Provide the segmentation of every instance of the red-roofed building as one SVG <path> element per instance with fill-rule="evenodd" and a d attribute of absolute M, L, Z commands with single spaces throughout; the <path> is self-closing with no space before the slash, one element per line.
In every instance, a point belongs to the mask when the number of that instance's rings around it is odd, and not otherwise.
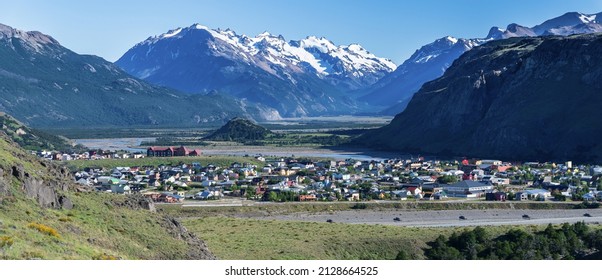
<path fill-rule="evenodd" d="M 177 148 L 171 147 L 158 147 L 154 146 L 147 149 L 147 157 L 160 157 L 183 156 L 200 156 L 202 152 L 198 149 L 191 150 L 183 146 Z"/>

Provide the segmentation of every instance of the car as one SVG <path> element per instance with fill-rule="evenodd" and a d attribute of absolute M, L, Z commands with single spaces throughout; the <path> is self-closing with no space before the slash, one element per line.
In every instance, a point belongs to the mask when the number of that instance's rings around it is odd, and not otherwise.
<path fill-rule="evenodd" d="M 526 219 L 530 219 L 530 216 L 526 214 L 525 214 L 521 216 L 523 217 L 521 218 Z"/>
<path fill-rule="evenodd" d="M 325 222 L 332 223 L 333 223 L 333 220 L 331 219 L 327 219 L 327 221 Z"/>
<path fill-rule="evenodd" d="M 397 222 L 401 221 L 402 220 L 398 217 L 395 217 L 393 220 Z"/>
<path fill-rule="evenodd" d="M 592 215 L 588 213 L 583 214 L 584 217 L 592 217 Z"/>
<path fill-rule="evenodd" d="M 462 220 L 466 220 L 466 217 L 464 216 L 459 216 L 459 219 Z"/>

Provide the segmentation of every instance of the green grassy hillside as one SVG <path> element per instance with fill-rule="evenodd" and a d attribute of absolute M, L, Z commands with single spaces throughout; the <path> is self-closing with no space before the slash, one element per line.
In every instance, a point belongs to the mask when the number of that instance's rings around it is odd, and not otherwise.
<path fill-rule="evenodd" d="M 42 162 L 31 156 L 9 140 L 5 134 L 0 139 L 0 259 L 200 259 L 213 257 L 202 241 L 187 232 L 176 220 L 153 211 L 154 206 L 148 206 L 148 201 L 141 197 L 131 196 L 130 197 L 97 193 L 77 192 L 69 181 L 69 173 L 64 169 L 47 162 Z"/>

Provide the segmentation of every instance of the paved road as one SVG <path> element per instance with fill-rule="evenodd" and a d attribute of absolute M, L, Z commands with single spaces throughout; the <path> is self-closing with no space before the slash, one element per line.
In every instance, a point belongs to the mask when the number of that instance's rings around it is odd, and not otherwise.
<path fill-rule="evenodd" d="M 413 227 L 446 227 L 500 225 L 537 225 L 571 223 L 582 221 L 589 223 L 602 223 L 602 209 L 572 210 L 524 210 L 502 209 L 492 209 L 488 210 L 457 210 L 429 211 L 391 210 L 364 210 L 342 211 L 327 213 L 312 214 L 300 213 L 260 217 L 254 218 L 270 220 L 289 220 L 323 222 L 329 219 L 335 222 L 355 224 L 378 224 Z M 522 215 L 528 215 L 530 219 L 525 219 Z M 585 212 L 591 215 L 591 217 L 584 216 Z M 465 220 L 458 219 L 463 215 Z M 393 221 L 397 217 L 401 221 Z"/>

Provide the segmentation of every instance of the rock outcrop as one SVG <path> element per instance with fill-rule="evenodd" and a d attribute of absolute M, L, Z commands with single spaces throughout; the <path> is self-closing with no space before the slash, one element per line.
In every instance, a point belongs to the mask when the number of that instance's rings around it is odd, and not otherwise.
<path fill-rule="evenodd" d="M 186 259 L 207 260 L 205 259 L 212 260 L 216 258 L 210 251 L 204 241 L 200 240 L 197 236 L 190 232 L 175 218 L 164 214 L 161 220 L 162 225 L 174 238 L 186 242 L 188 249 Z M 153 201 L 149 198 L 139 194 L 127 195 L 123 202 L 113 203 L 114 206 L 121 207 L 126 207 L 134 210 L 139 209 L 147 210 L 151 212 L 155 213 L 156 209 Z"/>
<path fill-rule="evenodd" d="M 217 259 L 210 251 L 204 241 L 200 240 L 197 236 L 190 232 L 176 219 L 172 217 L 166 216 L 164 219 L 165 226 L 174 237 L 181 240 L 185 241 L 188 245 L 189 250 L 187 254 L 189 259 L 213 260 Z"/>

